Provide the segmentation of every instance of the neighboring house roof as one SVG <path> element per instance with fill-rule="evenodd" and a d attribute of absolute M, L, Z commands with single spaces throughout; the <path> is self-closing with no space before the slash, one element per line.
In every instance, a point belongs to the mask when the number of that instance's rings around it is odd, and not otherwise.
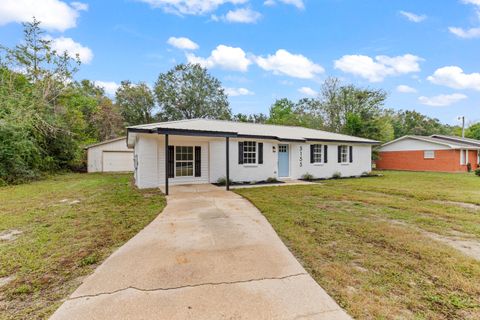
<path fill-rule="evenodd" d="M 103 141 L 98 143 L 92 144 L 85 147 L 84 149 L 87 149 L 98 146 L 110 143 L 122 140 L 124 140 L 128 137 L 124 136 L 122 137 L 120 137 Z"/>
<path fill-rule="evenodd" d="M 213 136 L 223 136 L 264 139 L 271 139 L 283 141 L 327 141 L 378 144 L 378 141 L 335 133 L 301 127 L 274 125 L 240 122 L 218 120 L 202 119 L 191 119 L 187 120 L 174 121 L 132 126 L 127 128 L 128 145 L 130 145 L 134 142 L 130 140 L 128 133 L 133 132 L 140 132 L 164 134 L 168 133 L 173 135 L 178 134 Z"/>
<path fill-rule="evenodd" d="M 467 144 L 474 146 L 480 147 L 480 140 L 473 139 L 467 138 L 463 138 L 455 136 L 437 135 L 433 135 L 430 137 L 439 139 L 453 142 L 457 142 Z"/>
<path fill-rule="evenodd" d="M 445 136 L 437 135 L 427 136 L 407 135 L 386 143 L 381 146 L 382 147 L 407 139 L 412 139 L 436 144 L 448 147 L 452 149 L 480 149 L 480 141 L 471 139 L 467 140 L 477 141 L 475 143 L 466 140 L 459 137 Z"/>

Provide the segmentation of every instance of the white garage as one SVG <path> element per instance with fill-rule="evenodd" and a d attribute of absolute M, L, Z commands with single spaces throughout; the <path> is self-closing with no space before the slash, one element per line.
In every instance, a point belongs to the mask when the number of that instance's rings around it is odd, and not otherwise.
<path fill-rule="evenodd" d="M 128 148 L 126 142 L 126 137 L 119 138 L 113 139 L 94 144 L 86 147 L 88 160 L 88 172 L 130 172 L 134 170 L 133 150 Z"/>

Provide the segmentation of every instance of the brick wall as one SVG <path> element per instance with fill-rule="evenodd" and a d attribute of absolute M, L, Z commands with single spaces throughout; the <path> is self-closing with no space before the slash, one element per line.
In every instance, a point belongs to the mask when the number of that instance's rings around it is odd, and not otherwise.
<path fill-rule="evenodd" d="M 379 152 L 379 160 L 376 161 L 376 168 L 381 169 L 416 171 L 429 171 L 452 172 L 463 172 L 467 171 L 467 165 L 460 165 L 460 150 L 435 150 L 435 159 L 424 159 L 424 151 L 397 151 Z M 473 171 L 477 168 L 477 151 L 469 151 L 468 161 L 472 164 Z"/>

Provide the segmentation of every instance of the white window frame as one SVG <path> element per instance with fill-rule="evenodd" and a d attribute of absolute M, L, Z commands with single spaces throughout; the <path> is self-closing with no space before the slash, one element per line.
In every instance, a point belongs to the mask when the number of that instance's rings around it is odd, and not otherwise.
<path fill-rule="evenodd" d="M 347 145 L 340 145 L 340 159 L 341 159 L 340 163 L 343 164 L 348 164 L 349 162 L 349 146 Z"/>
<path fill-rule="evenodd" d="M 190 177 L 194 177 L 195 175 L 195 156 L 194 147 L 192 146 L 175 146 L 175 153 L 174 164 L 175 162 L 174 169 L 175 177 L 181 178 Z M 177 163 L 191 163 L 192 165 L 192 174 L 190 175 L 178 175 L 177 172 Z M 182 159 L 178 160 L 177 157 L 177 149 L 180 148 L 191 148 L 192 152 L 192 160 L 184 160 Z M 185 170 L 182 167 L 181 171 Z M 180 153 L 183 154 L 189 154 L 187 153 Z"/>
<path fill-rule="evenodd" d="M 243 144 L 243 164 L 248 166 L 249 165 L 256 165 L 258 161 L 257 150 L 258 150 L 256 141 L 244 141 Z M 250 160 L 254 159 L 253 160 L 253 161 Z"/>
<path fill-rule="evenodd" d="M 468 150 L 466 149 L 460 149 L 460 165 L 467 165 L 468 163 Z"/>
<path fill-rule="evenodd" d="M 433 150 L 425 150 L 424 153 L 424 159 L 435 159 L 435 151 Z"/>
<path fill-rule="evenodd" d="M 323 164 L 323 145 L 321 144 L 313 144 L 312 150 L 313 154 L 313 163 L 316 164 Z M 320 161 L 317 161 L 318 160 Z"/>

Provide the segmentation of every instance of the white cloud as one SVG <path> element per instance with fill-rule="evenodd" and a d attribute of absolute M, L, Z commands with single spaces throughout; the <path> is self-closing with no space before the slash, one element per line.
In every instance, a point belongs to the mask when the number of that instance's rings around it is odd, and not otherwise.
<path fill-rule="evenodd" d="M 104 89 L 107 94 L 111 96 L 114 96 L 117 90 L 120 86 L 120 85 L 115 82 L 109 81 L 94 81 L 95 85 L 100 87 Z"/>
<path fill-rule="evenodd" d="M 462 0 L 463 3 L 467 4 L 471 4 L 475 5 L 480 6 L 480 0 Z"/>
<path fill-rule="evenodd" d="M 232 10 L 228 11 L 224 18 L 225 20 L 226 21 L 234 23 L 255 23 L 260 19 L 262 15 L 258 12 L 250 9 L 251 8 L 240 8 L 232 11 Z"/>
<path fill-rule="evenodd" d="M 456 94 L 444 95 L 439 95 L 431 97 L 427 97 L 423 96 L 419 97 L 418 99 L 420 103 L 425 105 L 437 107 L 448 106 L 458 102 L 467 98 L 467 96 L 463 94 L 454 93 Z"/>
<path fill-rule="evenodd" d="M 324 73 L 324 69 L 321 65 L 316 64 L 301 54 L 293 54 L 283 49 L 279 49 L 274 55 L 268 55 L 266 58 L 262 57 L 256 57 L 256 63 L 263 69 L 272 72 L 277 75 L 286 75 L 297 78 L 308 79 L 314 78 L 316 74 Z"/>
<path fill-rule="evenodd" d="M 318 93 L 316 91 L 309 87 L 302 87 L 298 89 L 298 93 L 299 92 L 305 95 L 310 96 L 316 96 Z"/>
<path fill-rule="evenodd" d="M 255 94 L 251 91 L 245 88 L 223 88 L 225 89 L 225 93 L 230 96 L 242 96 L 249 95 L 253 95 Z"/>
<path fill-rule="evenodd" d="M 407 85 L 398 85 L 396 88 L 397 91 L 401 93 L 416 93 L 417 91 L 416 89 Z"/>
<path fill-rule="evenodd" d="M 406 54 L 402 56 L 391 57 L 387 56 L 376 56 L 374 60 L 371 57 L 363 55 L 345 55 L 334 63 L 336 69 L 359 76 L 368 80 L 371 82 L 379 82 L 383 81 L 385 77 L 411 73 L 420 71 L 419 62 L 423 60 L 422 58 L 411 54 Z"/>
<path fill-rule="evenodd" d="M 71 2 L 70 5 L 75 9 L 78 11 L 87 11 L 89 9 L 89 5 L 85 3 L 79 2 Z"/>
<path fill-rule="evenodd" d="M 298 8 L 299 9 L 304 9 L 305 7 L 303 0 L 278 0 L 276 1 L 281 2 L 288 5 L 292 5 Z M 265 6 L 272 6 L 276 4 L 277 2 L 274 0 L 268 0 L 264 1 L 264 3 Z"/>
<path fill-rule="evenodd" d="M 412 22 L 419 23 L 425 20 L 428 17 L 425 15 L 418 15 L 414 13 L 405 11 L 400 11 L 400 14 L 407 18 L 408 20 Z"/>
<path fill-rule="evenodd" d="M 93 53 L 91 49 L 85 46 L 84 46 L 70 38 L 66 37 L 52 38 L 51 36 L 47 36 L 44 38 L 51 41 L 51 48 L 61 55 L 65 52 L 71 57 L 76 58 L 78 54 L 78 57 L 82 63 L 88 64 L 92 61 L 93 57 Z"/>
<path fill-rule="evenodd" d="M 453 34 L 461 38 L 466 38 L 464 39 L 472 38 L 476 38 L 480 37 L 480 27 L 476 28 L 465 29 L 457 27 L 449 27 L 449 31 Z"/>
<path fill-rule="evenodd" d="M 42 27 L 48 30 L 64 31 L 68 29 L 76 26 L 77 19 L 79 16 L 79 11 L 88 9 L 88 6 L 79 2 L 73 2 L 70 6 L 61 0 L 45 0 L 41 1 L 37 0 L 0 0 L 0 26 L 15 22 L 15 23 L 30 22 L 34 16 L 40 22 Z"/>
<path fill-rule="evenodd" d="M 445 86 L 456 89 L 471 89 L 475 90 L 480 91 L 480 73 L 474 73 L 466 74 L 460 67 L 456 66 L 448 66 L 437 69 L 432 75 L 427 78 L 432 83 Z"/>
<path fill-rule="evenodd" d="M 237 5 L 240 4 L 244 4 L 250 0 L 137 0 L 146 3 L 150 5 L 154 8 L 160 8 L 166 12 L 171 13 L 185 15 L 200 15 L 215 11 L 219 6 L 223 5 L 228 3 Z"/>
<path fill-rule="evenodd" d="M 188 63 L 197 63 L 201 65 L 206 68 L 213 68 L 218 67 L 227 70 L 239 71 L 246 72 L 251 62 L 247 57 L 245 52 L 241 48 L 235 47 L 231 47 L 224 45 L 219 45 L 212 51 L 210 56 L 206 58 L 198 57 L 193 54 L 189 53 L 186 55 Z"/>
<path fill-rule="evenodd" d="M 170 37 L 167 41 L 167 43 L 174 47 L 185 50 L 195 50 L 199 48 L 198 44 L 194 42 L 188 38 L 184 37 Z"/>

